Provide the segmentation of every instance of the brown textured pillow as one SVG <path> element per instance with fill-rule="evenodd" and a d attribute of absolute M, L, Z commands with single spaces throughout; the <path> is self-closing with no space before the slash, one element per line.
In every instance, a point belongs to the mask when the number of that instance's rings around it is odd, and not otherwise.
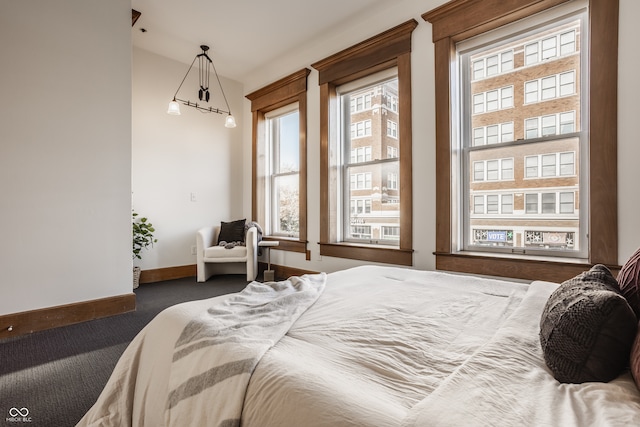
<path fill-rule="evenodd" d="M 620 270 L 617 280 L 619 284 L 622 295 L 627 299 L 627 301 L 634 311 L 636 316 L 640 318 L 640 249 L 638 249 L 629 259 Z"/>
<path fill-rule="evenodd" d="M 637 386 L 640 390 L 640 329 L 637 334 L 634 342 L 632 348 L 630 358 L 630 367 L 631 373 Z"/>
<path fill-rule="evenodd" d="M 236 242 L 243 242 L 244 244 L 245 238 L 245 225 L 246 219 L 229 222 L 221 222 L 220 232 L 218 238 L 218 244 L 223 241 L 227 243 Z"/>
<path fill-rule="evenodd" d="M 545 362 L 557 380 L 564 383 L 581 383 L 591 381 L 607 382 L 617 377 L 623 369 L 628 366 L 631 347 L 637 331 L 637 320 L 633 311 L 623 296 L 619 293 L 617 283 L 608 268 L 602 265 L 596 265 L 589 270 L 561 284 L 550 296 L 543 311 L 540 323 L 540 339 Z"/>

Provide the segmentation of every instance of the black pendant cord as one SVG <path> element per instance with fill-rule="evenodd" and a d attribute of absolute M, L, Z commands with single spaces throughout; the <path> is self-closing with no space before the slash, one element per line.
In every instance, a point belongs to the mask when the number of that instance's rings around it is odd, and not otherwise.
<path fill-rule="evenodd" d="M 223 89 L 222 88 L 221 82 L 214 64 L 211 61 L 211 64 L 215 73 L 216 78 L 222 93 L 229 115 L 231 115 L 231 111 L 225 94 Z"/>
<path fill-rule="evenodd" d="M 191 64 L 187 72 L 183 78 L 182 81 L 179 86 L 174 95 L 173 99 L 175 102 L 178 93 L 180 89 L 185 81 L 190 71 L 194 64 L 197 57 L 194 57 L 194 59 Z"/>

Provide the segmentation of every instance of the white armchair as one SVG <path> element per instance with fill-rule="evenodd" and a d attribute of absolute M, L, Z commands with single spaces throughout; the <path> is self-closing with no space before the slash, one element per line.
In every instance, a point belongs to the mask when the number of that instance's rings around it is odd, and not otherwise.
<path fill-rule="evenodd" d="M 197 282 L 204 282 L 214 274 L 235 274 L 246 271 L 247 282 L 255 280 L 258 270 L 257 257 L 258 259 L 257 231 L 256 227 L 251 227 L 247 230 L 245 238 L 245 246 L 236 246 L 230 249 L 217 245 L 220 226 L 204 227 L 198 231 L 196 236 L 197 250 Z"/>

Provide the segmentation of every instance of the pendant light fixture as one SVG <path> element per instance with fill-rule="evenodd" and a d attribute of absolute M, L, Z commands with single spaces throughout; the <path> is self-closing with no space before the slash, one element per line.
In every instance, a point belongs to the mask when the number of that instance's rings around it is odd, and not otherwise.
<path fill-rule="evenodd" d="M 226 114 L 225 127 L 230 128 L 235 128 L 236 124 L 235 120 L 231 113 L 229 105 L 213 62 L 207 53 L 209 46 L 205 45 L 201 45 L 202 53 L 196 55 L 175 93 L 173 99 L 169 104 L 167 113 L 173 115 L 180 115 L 180 103 L 189 107 L 193 107 L 202 112 L 209 113 Z M 226 105 L 227 111 L 212 107 L 207 107 L 195 102 L 178 98 L 178 93 L 195 63 L 198 59 L 199 81 L 198 99 L 202 102 L 208 103 L 211 97 L 209 89 L 211 71 L 212 69 Z"/>

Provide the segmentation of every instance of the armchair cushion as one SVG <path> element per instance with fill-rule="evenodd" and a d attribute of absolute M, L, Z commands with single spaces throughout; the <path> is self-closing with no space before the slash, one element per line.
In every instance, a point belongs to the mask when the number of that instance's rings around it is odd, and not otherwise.
<path fill-rule="evenodd" d="M 221 258 L 225 259 L 232 258 L 245 258 L 247 254 L 247 246 L 235 246 L 227 250 L 224 246 L 212 246 L 214 247 L 204 248 L 204 257 L 208 259 L 215 258 Z"/>
<path fill-rule="evenodd" d="M 224 241 L 228 243 L 233 242 L 245 242 L 245 225 L 246 219 L 229 222 L 221 222 L 220 231 L 217 244 L 219 244 Z"/>

